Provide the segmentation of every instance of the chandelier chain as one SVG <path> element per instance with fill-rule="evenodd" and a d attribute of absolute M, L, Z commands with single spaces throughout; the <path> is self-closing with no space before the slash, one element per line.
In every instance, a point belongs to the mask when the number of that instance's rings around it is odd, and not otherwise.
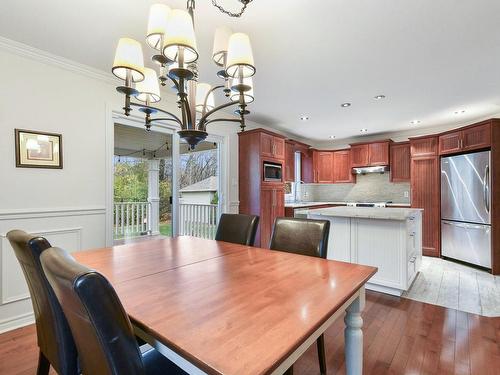
<path fill-rule="evenodd" d="M 241 9 L 238 13 L 231 12 L 226 10 L 220 5 L 217 2 L 217 0 L 212 0 L 212 2 L 213 6 L 217 7 L 221 12 L 230 16 L 231 17 L 241 17 L 245 11 L 247 6 L 247 4 L 252 0 L 242 0 L 240 1 L 244 4 L 243 5 Z"/>

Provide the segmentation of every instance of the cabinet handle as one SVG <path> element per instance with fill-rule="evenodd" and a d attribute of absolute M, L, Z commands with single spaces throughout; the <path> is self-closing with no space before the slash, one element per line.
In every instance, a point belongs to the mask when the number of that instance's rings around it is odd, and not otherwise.
<path fill-rule="evenodd" d="M 414 256 L 408 261 L 411 263 L 415 263 L 416 259 L 416 256 Z"/>

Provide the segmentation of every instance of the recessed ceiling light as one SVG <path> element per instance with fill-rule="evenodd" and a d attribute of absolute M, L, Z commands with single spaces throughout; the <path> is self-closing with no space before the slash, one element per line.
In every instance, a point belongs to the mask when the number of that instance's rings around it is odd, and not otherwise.
<path fill-rule="evenodd" d="M 412 120 L 410 123 L 413 125 L 419 124 L 422 122 L 419 120 Z"/>
<path fill-rule="evenodd" d="M 305 115 L 304 115 L 300 117 L 300 120 L 305 121 L 309 120 L 309 117 Z"/>
<path fill-rule="evenodd" d="M 456 115 L 465 113 L 465 110 L 458 110 L 460 111 L 455 111 L 454 114 L 456 114 Z"/>
<path fill-rule="evenodd" d="M 334 135 L 330 135 L 329 137 L 330 139 L 334 139 L 337 137 Z"/>
<path fill-rule="evenodd" d="M 365 133 L 368 132 L 368 129 L 364 128 L 360 130 L 361 133 Z"/>
<path fill-rule="evenodd" d="M 378 94 L 380 95 L 377 95 L 373 98 L 376 100 L 378 100 L 386 98 L 386 96 L 382 94 Z"/>
<path fill-rule="evenodd" d="M 341 107 L 342 107 L 344 108 L 352 106 L 351 105 L 351 103 L 347 102 L 343 103 L 342 102 Z"/>

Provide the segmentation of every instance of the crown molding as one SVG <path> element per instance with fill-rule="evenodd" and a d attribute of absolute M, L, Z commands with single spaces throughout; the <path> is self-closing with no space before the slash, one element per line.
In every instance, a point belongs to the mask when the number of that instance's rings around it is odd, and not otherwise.
<path fill-rule="evenodd" d="M 24 57 L 43 63 L 61 68 L 84 76 L 116 85 L 116 80 L 112 74 L 77 62 L 28 45 L 0 36 L 0 49 L 13 54 Z"/>

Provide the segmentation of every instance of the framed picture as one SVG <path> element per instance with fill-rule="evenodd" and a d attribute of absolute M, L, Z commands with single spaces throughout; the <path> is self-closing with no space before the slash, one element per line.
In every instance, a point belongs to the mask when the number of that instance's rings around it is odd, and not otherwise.
<path fill-rule="evenodd" d="M 16 167 L 33 168 L 45 168 L 62 169 L 63 165 L 62 158 L 62 138 L 61 134 L 48 133 L 28 130 L 15 129 L 15 140 L 16 162 Z"/>

